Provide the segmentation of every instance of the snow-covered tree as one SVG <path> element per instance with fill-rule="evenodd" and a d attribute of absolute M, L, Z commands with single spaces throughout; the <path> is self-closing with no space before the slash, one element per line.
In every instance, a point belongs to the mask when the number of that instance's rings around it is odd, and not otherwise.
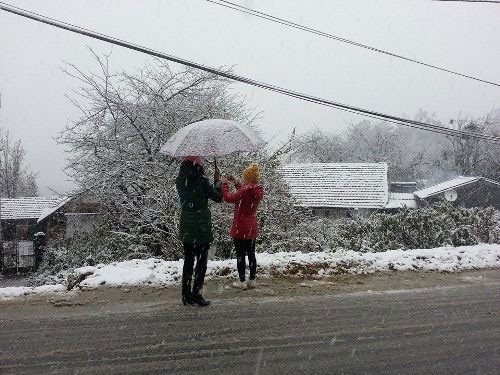
<path fill-rule="evenodd" d="M 461 137 L 448 137 L 448 142 L 441 152 L 441 165 L 445 168 L 451 170 L 460 175 L 489 177 L 496 180 L 500 180 L 500 146 L 467 136 Z M 500 123 L 497 123 L 490 113 L 483 118 L 477 119 L 461 119 L 452 124 L 458 129 L 473 133 L 485 134 L 498 137 L 500 133 Z"/>
<path fill-rule="evenodd" d="M 25 160 L 26 153 L 20 140 L 14 141 L 9 132 L 0 128 L 0 195 L 3 197 L 13 198 L 23 196 L 37 196 L 37 191 L 36 176 L 30 169 Z"/>
<path fill-rule="evenodd" d="M 346 153 L 345 141 L 341 135 L 323 131 L 318 128 L 314 128 L 301 136 L 294 140 L 293 148 L 288 156 L 288 161 L 293 162 L 305 163 L 310 162 L 326 163 L 337 162 L 343 162 L 347 160 Z"/>
<path fill-rule="evenodd" d="M 386 162 L 389 166 L 388 176 L 390 180 L 421 181 L 423 186 L 429 184 L 430 180 L 439 181 L 448 176 L 456 173 L 448 161 L 444 161 L 443 152 L 450 148 L 448 139 L 444 136 L 409 127 L 399 126 L 385 122 L 364 121 L 352 124 L 346 130 L 339 134 L 329 133 L 314 129 L 299 137 L 291 156 L 292 160 L 302 162 Z M 415 120 L 442 126 L 435 118 L 424 111 L 420 110 L 416 115 Z"/>
<path fill-rule="evenodd" d="M 327 133 L 317 129 L 310 130 L 298 138 L 291 156 L 291 161 L 306 162 L 387 162 L 389 166 L 388 177 L 392 180 L 418 181 L 424 186 L 458 175 L 482 176 L 500 180 L 500 146 L 467 136 L 455 137 L 447 136 L 418 129 L 381 122 L 365 121 L 352 125 L 340 134 Z M 498 136 L 500 132 L 500 109 L 478 119 L 465 118 L 450 122 L 446 127 L 470 132 Z M 418 121 L 440 126 L 446 126 L 421 109 L 414 118 Z"/>
<path fill-rule="evenodd" d="M 175 70 L 162 60 L 152 60 L 134 74 L 111 71 L 108 56 L 102 57 L 92 52 L 99 68 L 99 73 L 86 73 L 74 65 L 68 65 L 67 73 L 81 82 L 81 88 L 70 97 L 81 113 L 80 118 L 65 128 L 58 140 L 69 152 L 67 173 L 74 178 L 81 191 L 86 191 L 98 197 L 109 214 L 109 220 L 114 236 L 118 233 L 127 238 L 135 245 L 142 244 L 158 255 L 173 257 L 178 256 L 179 245 L 177 241 L 178 199 L 174 184 L 179 164 L 178 160 L 159 154 L 160 148 L 173 133 L 189 123 L 210 118 L 226 118 L 240 121 L 258 130 L 253 124 L 255 117 L 253 111 L 247 110 L 246 102 L 231 92 L 230 83 L 227 79 L 188 68 Z M 251 155 L 239 155 L 221 158 L 219 162 L 222 173 L 238 175 L 251 161 L 260 161 L 264 176 L 275 175 L 274 168 L 265 152 Z M 231 205 L 214 205 L 214 226 L 222 244 L 227 242 L 232 211 Z M 212 160 L 207 160 L 205 167 L 207 176 L 213 176 Z M 270 216 L 277 212 L 268 212 Z"/>

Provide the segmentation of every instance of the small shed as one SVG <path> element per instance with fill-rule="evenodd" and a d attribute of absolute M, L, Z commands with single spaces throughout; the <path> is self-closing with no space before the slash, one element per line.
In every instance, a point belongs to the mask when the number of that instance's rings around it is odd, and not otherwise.
<path fill-rule="evenodd" d="M 41 232 L 46 233 L 50 230 L 47 225 L 39 224 L 37 220 L 49 210 L 54 212 L 69 202 L 70 198 L 62 196 L 54 196 L 50 197 L 31 197 L 9 198 L 1 198 L 0 214 L 2 237 L 2 246 L 0 256 L 0 269 L 5 268 L 25 269 L 36 266 L 35 251 L 35 246 L 36 234 Z"/>
<path fill-rule="evenodd" d="M 3 246 L 0 250 L 0 270 L 23 270 L 36 268 L 42 259 L 43 251 L 43 245 L 61 239 L 73 237 L 75 234 L 93 230 L 102 223 L 101 206 L 96 198 L 88 194 L 77 194 L 71 197 L 60 196 L 48 197 L 35 197 L 5 198 L 1 199 L 1 214 L 2 242 Z"/>
<path fill-rule="evenodd" d="M 304 163 L 284 165 L 281 169 L 282 175 L 289 186 L 290 192 L 297 201 L 298 206 L 311 208 L 316 215 L 331 218 L 336 218 L 354 216 L 365 216 L 376 210 L 384 209 L 388 202 L 388 188 L 387 171 L 388 167 L 386 163 Z"/>
<path fill-rule="evenodd" d="M 465 207 L 486 207 L 491 206 L 500 209 L 500 182 L 495 181 L 484 177 L 473 177 L 459 176 L 450 180 L 413 192 L 416 198 L 419 206 L 426 202 L 431 203 L 444 199 Z"/>
<path fill-rule="evenodd" d="M 67 238 L 71 238 L 80 233 L 92 231 L 97 227 L 102 224 L 103 215 L 101 205 L 96 197 L 90 194 L 84 193 L 80 193 L 72 196 L 72 198 L 61 207 L 54 207 L 44 211 L 37 221 L 39 226 L 47 227 L 47 241 L 49 242 L 54 239 Z"/>

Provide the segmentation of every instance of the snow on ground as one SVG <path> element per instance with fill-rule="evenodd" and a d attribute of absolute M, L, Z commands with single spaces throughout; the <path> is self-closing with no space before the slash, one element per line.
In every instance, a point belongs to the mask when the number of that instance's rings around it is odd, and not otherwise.
<path fill-rule="evenodd" d="M 453 272 L 472 269 L 493 268 L 500 268 L 500 244 L 482 244 L 474 246 L 444 247 L 432 249 L 394 250 L 377 253 L 364 253 L 349 251 L 303 253 L 299 252 L 265 253 L 257 253 L 258 276 L 276 276 L 299 277 L 309 276 L 315 278 L 339 274 L 364 274 L 390 270 L 399 271 L 421 270 L 426 271 Z M 145 260 L 129 260 L 79 268 L 74 271 L 78 274 L 94 272 L 79 285 L 88 289 L 104 286 L 161 286 L 178 284 L 181 280 L 183 261 L 166 261 L 152 258 Z M 11 288 L 0 288 L 0 300 L 24 295 L 59 292 L 65 289 L 63 285 L 29 288 L 25 287 Z M 219 277 L 237 278 L 236 262 L 234 259 L 208 262 L 207 279 Z"/>
<path fill-rule="evenodd" d="M 484 245 L 435 248 L 437 249 L 397 250 L 378 253 L 362 253 L 350 251 L 303 253 L 299 252 L 263 253 L 257 253 L 258 275 L 264 275 L 303 276 L 307 275 L 320 277 L 342 273 L 360 274 L 391 270 L 407 271 L 412 270 L 420 270 L 450 272 L 472 269 L 500 267 L 500 245 Z M 101 285 L 116 286 L 127 286 L 146 285 L 159 286 L 179 283 L 181 278 L 183 261 L 165 261 L 157 259 L 131 260 L 92 267 L 83 267 L 76 270 L 76 273 L 95 272 L 80 284 L 83 287 L 95 288 Z M 236 260 L 209 261 L 207 269 L 207 279 L 218 277 L 237 277 Z"/>
<path fill-rule="evenodd" d="M 62 292 L 66 290 L 66 286 L 59 284 L 57 285 L 46 285 L 35 287 L 10 287 L 0 288 L 0 300 L 10 299 L 24 296 L 40 294 L 53 294 Z"/>

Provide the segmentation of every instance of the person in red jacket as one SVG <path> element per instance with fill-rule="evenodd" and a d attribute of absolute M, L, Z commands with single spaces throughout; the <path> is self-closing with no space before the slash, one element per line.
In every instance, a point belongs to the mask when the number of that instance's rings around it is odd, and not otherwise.
<path fill-rule="evenodd" d="M 242 184 L 233 177 L 224 178 L 222 187 L 223 197 L 226 202 L 235 204 L 235 210 L 231 233 L 234 242 L 237 259 L 237 266 L 239 277 L 239 282 L 234 282 L 232 286 L 244 289 L 255 287 L 256 269 L 255 245 L 258 234 L 258 227 L 256 213 L 258 206 L 264 195 L 264 190 L 260 183 L 260 174 L 258 164 L 253 164 L 244 170 L 243 175 L 244 184 Z M 245 274 L 246 264 L 246 255 L 248 257 L 250 276 L 247 284 Z M 234 182 L 236 192 L 231 193 L 228 180 Z"/>

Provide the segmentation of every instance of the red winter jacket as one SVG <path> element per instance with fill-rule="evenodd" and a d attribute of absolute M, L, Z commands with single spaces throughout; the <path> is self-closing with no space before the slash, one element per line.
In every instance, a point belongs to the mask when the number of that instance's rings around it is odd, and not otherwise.
<path fill-rule="evenodd" d="M 246 184 L 242 184 L 236 183 L 237 192 L 231 194 L 228 182 L 223 184 L 223 197 L 226 202 L 231 203 L 235 203 L 235 210 L 232 228 L 230 234 L 235 239 L 253 239 L 257 238 L 258 232 L 256 213 L 258 206 L 264 195 L 264 188 L 259 184 L 252 183 Z"/>

